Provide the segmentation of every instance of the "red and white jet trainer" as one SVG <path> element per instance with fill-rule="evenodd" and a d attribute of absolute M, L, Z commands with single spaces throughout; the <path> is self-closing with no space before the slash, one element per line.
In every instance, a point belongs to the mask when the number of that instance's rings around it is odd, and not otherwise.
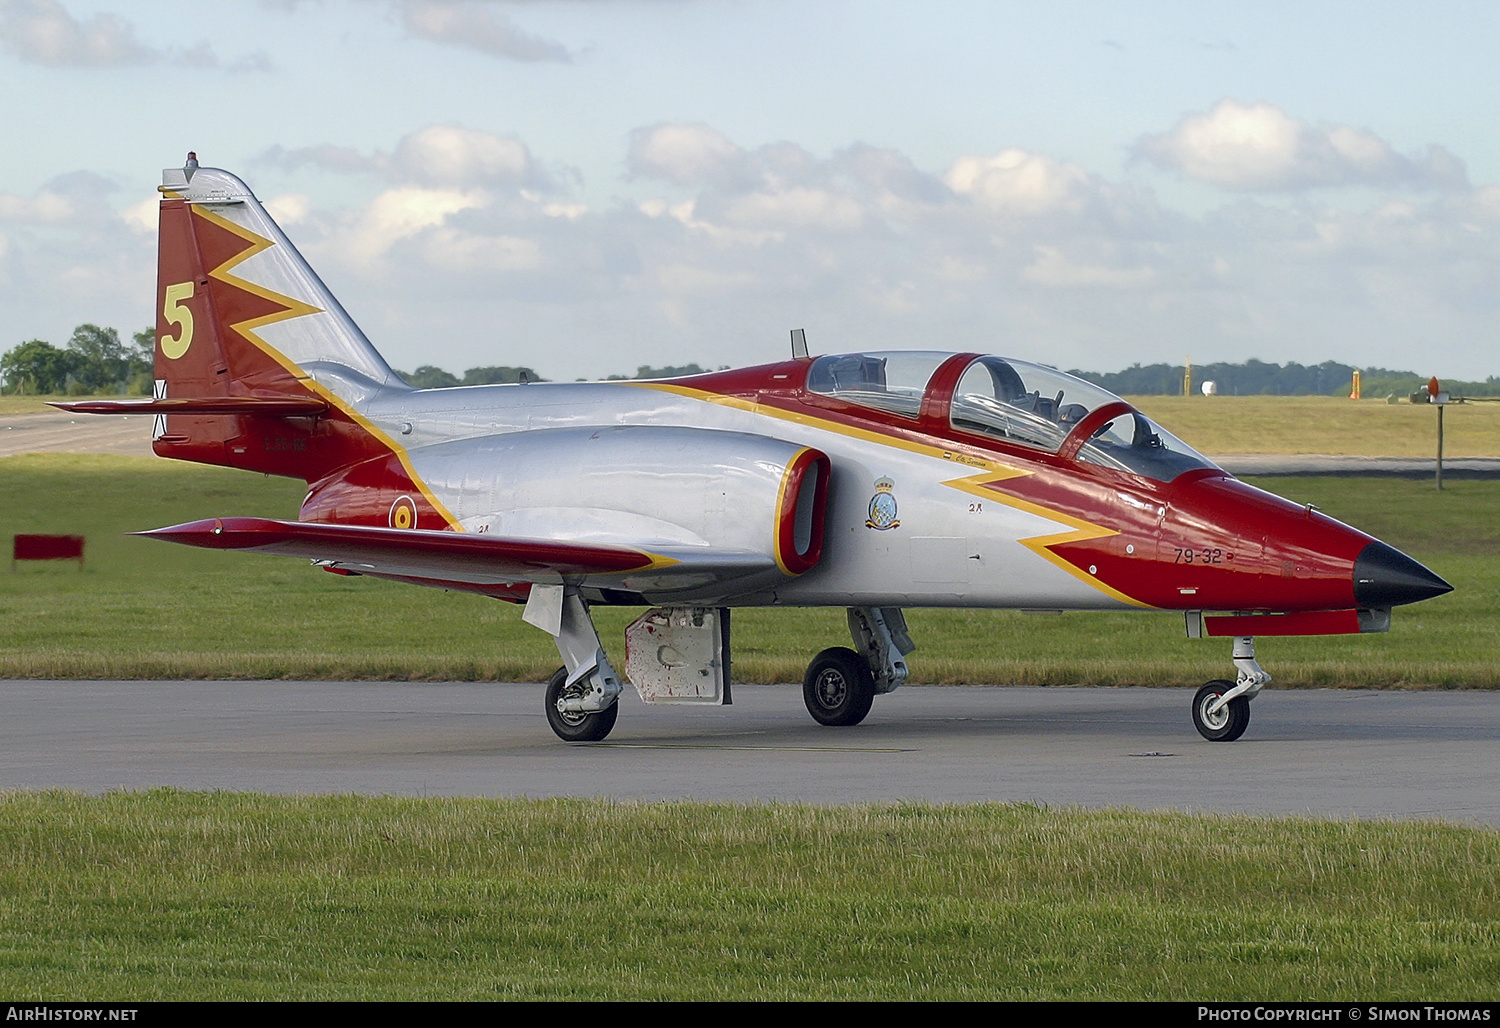
<path fill-rule="evenodd" d="M 153 449 L 161 456 L 302 478 L 310 487 L 297 521 L 223 517 L 143 533 L 187 545 L 301 556 L 330 571 L 468 591 L 525 603 L 524 619 L 553 636 L 564 663 L 545 691 L 548 722 L 564 741 L 599 741 L 613 728 L 623 680 L 604 654 L 590 617 L 591 604 L 651 607 L 627 632 L 625 672 L 646 702 L 729 703 L 731 608 L 845 606 L 855 646 L 818 653 L 803 679 L 806 707 L 824 725 L 853 725 L 908 676 L 904 607 L 1186 611 L 1189 634 L 1232 637 L 1237 680 L 1208 682 L 1192 701 L 1193 722 L 1208 740 L 1237 739 L 1249 723 L 1249 702 L 1270 679 L 1254 660 L 1253 636 L 1385 631 L 1392 607 L 1449 592 L 1450 585 L 1402 553 L 1337 521 L 1239 482 L 1110 392 L 1044 366 L 970 352 L 868 352 L 809 357 L 799 332 L 786 362 L 665 381 L 515 384 L 415 390 L 393 373 L 241 180 L 190 160 L 166 172 L 161 190 L 155 398 L 148 401 L 90 401 L 56 405 L 83 413 L 153 412 Z"/>

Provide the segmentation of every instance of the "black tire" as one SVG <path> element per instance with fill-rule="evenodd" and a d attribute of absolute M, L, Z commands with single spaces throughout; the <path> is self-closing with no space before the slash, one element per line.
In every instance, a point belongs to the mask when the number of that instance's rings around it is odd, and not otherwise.
<path fill-rule="evenodd" d="M 562 695 L 568 672 L 565 667 L 557 670 L 551 677 L 547 687 L 545 701 L 548 723 L 556 735 L 565 742 L 595 742 L 605 739 L 614 726 L 618 715 L 618 702 L 600 712 L 564 712 L 559 710 L 557 704 Z"/>
<path fill-rule="evenodd" d="M 1243 696 L 1237 697 L 1214 715 L 1209 715 L 1207 709 L 1215 699 L 1233 689 L 1233 683 L 1226 680 L 1216 680 L 1207 683 L 1196 692 L 1192 706 L 1192 717 L 1195 728 L 1206 739 L 1212 741 L 1234 741 L 1242 736 L 1250 721 L 1250 701 Z"/>
<path fill-rule="evenodd" d="M 824 726 L 851 726 L 859 724 L 869 712 L 875 695 L 874 679 L 864 659 L 849 648 L 836 647 L 827 649 L 818 654 L 809 665 L 804 677 L 804 700 L 809 713 Z"/>

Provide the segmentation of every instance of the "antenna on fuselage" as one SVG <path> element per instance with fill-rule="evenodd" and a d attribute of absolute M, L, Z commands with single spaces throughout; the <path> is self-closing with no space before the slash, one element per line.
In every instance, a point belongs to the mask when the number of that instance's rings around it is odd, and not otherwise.
<path fill-rule="evenodd" d="M 800 328 L 791 330 L 791 346 L 793 359 L 803 358 L 807 358 L 809 355 L 805 334 L 805 330 Z"/>

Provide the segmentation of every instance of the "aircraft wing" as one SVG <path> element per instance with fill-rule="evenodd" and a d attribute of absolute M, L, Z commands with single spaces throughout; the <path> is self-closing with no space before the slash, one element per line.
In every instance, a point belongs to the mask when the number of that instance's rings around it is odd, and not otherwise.
<path fill-rule="evenodd" d="M 527 583 L 557 583 L 563 580 L 609 588 L 651 592 L 699 589 L 759 575 L 775 568 L 762 555 L 690 550 L 661 553 L 620 545 L 506 537 L 490 534 L 356 526 L 243 517 L 204 520 L 137 533 L 142 536 L 199 547 L 303 557 L 331 570 L 471 589 Z"/>

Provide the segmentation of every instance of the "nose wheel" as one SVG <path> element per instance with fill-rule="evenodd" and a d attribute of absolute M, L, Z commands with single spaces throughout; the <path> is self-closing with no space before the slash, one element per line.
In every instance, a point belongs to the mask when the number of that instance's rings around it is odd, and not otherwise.
<path fill-rule="evenodd" d="M 1250 702 L 1272 679 L 1256 661 L 1253 636 L 1234 637 L 1232 657 L 1237 673 L 1235 681 L 1217 680 L 1208 682 L 1195 693 L 1191 710 L 1194 725 L 1199 734 L 1209 741 L 1234 741 L 1242 736 L 1250 722 Z"/>
<path fill-rule="evenodd" d="M 1250 719 L 1250 701 L 1243 695 L 1237 696 L 1224 703 L 1220 703 L 1221 698 L 1235 687 L 1227 679 L 1208 682 L 1198 690 L 1193 700 L 1192 715 L 1194 726 L 1203 737 L 1211 741 L 1232 741 L 1238 739 L 1248 727 Z"/>

